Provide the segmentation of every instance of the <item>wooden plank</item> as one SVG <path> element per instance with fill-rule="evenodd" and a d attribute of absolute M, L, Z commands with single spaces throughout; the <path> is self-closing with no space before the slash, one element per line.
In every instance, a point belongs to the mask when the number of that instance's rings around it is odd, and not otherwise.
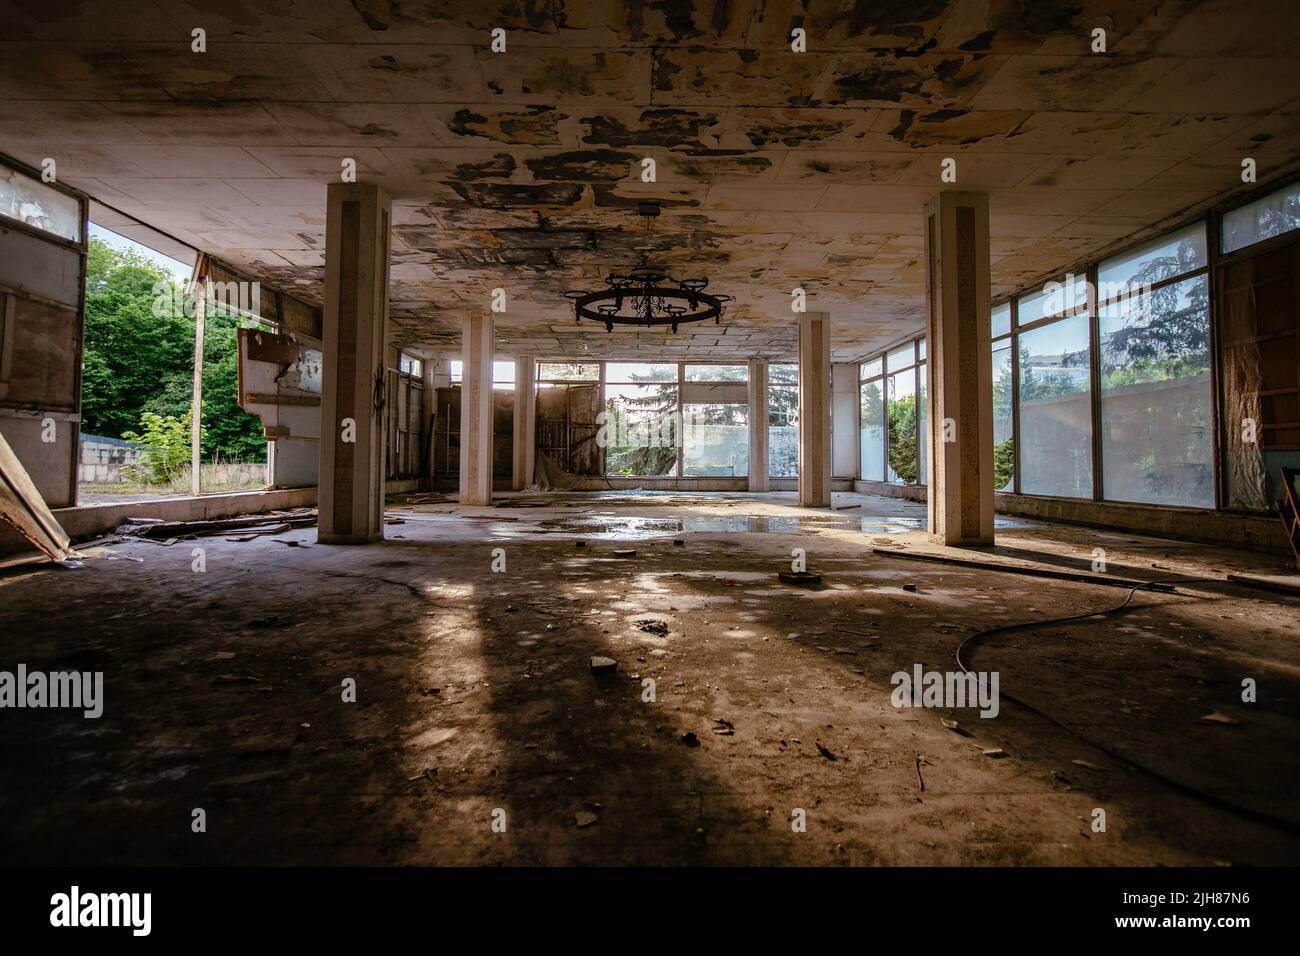
<path fill-rule="evenodd" d="M 71 543 L 67 534 L 55 518 L 5 438 L 0 433 L 0 515 L 37 547 L 55 561 L 62 561 L 71 555 Z"/>

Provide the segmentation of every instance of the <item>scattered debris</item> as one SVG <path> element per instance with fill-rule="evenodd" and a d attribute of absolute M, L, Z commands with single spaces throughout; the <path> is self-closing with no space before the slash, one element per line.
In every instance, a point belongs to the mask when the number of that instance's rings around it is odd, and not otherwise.
<path fill-rule="evenodd" d="M 1240 721 L 1220 712 L 1216 711 L 1199 718 L 1203 721 L 1228 725 L 1239 725 Z"/>
<path fill-rule="evenodd" d="M 1085 760 L 1079 759 L 1075 759 L 1070 762 L 1075 765 L 1096 772 L 1106 772 L 1106 768 L 1097 765 Z"/>
<path fill-rule="evenodd" d="M 917 592 L 918 589 L 916 583 L 905 583 L 901 585 L 902 590 L 908 592 Z"/>
<path fill-rule="evenodd" d="M 579 828 L 589 827 L 597 822 L 599 818 L 596 814 L 589 811 L 579 811 L 574 815 L 575 825 Z"/>
<path fill-rule="evenodd" d="M 612 551 L 612 556 L 618 558 L 632 558 L 637 556 L 637 551 L 634 549 L 617 549 Z"/>
<path fill-rule="evenodd" d="M 216 682 L 234 684 L 250 684 L 261 683 L 261 680 L 252 674 L 236 674 L 230 673 L 221 675 L 216 680 Z"/>
<path fill-rule="evenodd" d="M 920 792 L 925 792 L 925 784 L 921 768 L 923 761 L 923 757 L 919 752 L 915 752 L 915 767 L 919 785 Z"/>
<path fill-rule="evenodd" d="M 822 584 L 822 576 L 817 573 L 802 571 L 782 571 L 778 573 L 778 579 L 783 583 L 799 586 L 815 586 Z"/>
<path fill-rule="evenodd" d="M 836 762 L 838 758 L 826 747 L 818 741 L 815 744 L 816 748 L 821 755 L 829 761 Z"/>
<path fill-rule="evenodd" d="M 689 747 L 695 748 L 700 746 L 700 742 L 699 739 L 695 733 L 691 731 L 687 731 L 680 735 L 680 741 Z"/>
<path fill-rule="evenodd" d="M 685 546 L 685 540 L 678 538 L 673 540 L 673 546 Z"/>
<path fill-rule="evenodd" d="M 667 636 L 669 633 L 669 627 L 667 623 L 661 620 L 645 618 L 647 619 L 639 619 L 634 621 L 634 626 L 641 631 L 654 634 L 660 636 Z"/>
<path fill-rule="evenodd" d="M 989 748 L 982 751 L 983 755 L 993 759 L 1001 759 L 1007 757 L 1006 752 L 1001 748 Z"/>
<path fill-rule="evenodd" d="M 317 523 L 317 510 L 303 508 L 290 511 L 275 511 L 264 514 L 242 516 L 230 518 L 183 521 L 159 521 L 152 519 L 144 522 L 134 519 L 115 530 L 120 535 L 148 540 L 167 545 L 186 539 L 218 535 L 237 530 L 240 535 L 232 535 L 230 539 L 251 540 L 244 535 L 258 536 L 284 533 L 294 528 L 313 526 Z"/>
<path fill-rule="evenodd" d="M 964 737 L 971 737 L 970 733 L 960 726 L 956 720 L 941 718 L 941 722 L 944 727 Z"/>
<path fill-rule="evenodd" d="M 713 729 L 713 734 L 721 736 L 730 736 L 734 735 L 734 723 L 726 718 L 716 717 L 713 719 L 716 726 Z"/>
<path fill-rule="evenodd" d="M 601 656 L 592 656 L 590 660 L 590 667 L 593 674 L 601 675 L 614 673 L 617 669 L 617 662 L 612 658 Z"/>

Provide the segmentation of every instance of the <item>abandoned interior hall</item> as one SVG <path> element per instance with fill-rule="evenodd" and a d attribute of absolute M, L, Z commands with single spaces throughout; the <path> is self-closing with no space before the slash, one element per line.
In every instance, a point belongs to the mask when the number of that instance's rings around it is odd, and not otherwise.
<path fill-rule="evenodd" d="M 624 2 L 0 0 L 0 763 L 0 860 L 25 864 L 1252 866 L 1300 864 L 1300 48 L 1300 11 L 1291 0 L 1013 0 Z"/>

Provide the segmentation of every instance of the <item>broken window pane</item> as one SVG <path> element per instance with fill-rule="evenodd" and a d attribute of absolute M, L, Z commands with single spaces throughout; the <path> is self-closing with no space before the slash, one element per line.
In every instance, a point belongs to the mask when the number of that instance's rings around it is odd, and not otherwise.
<path fill-rule="evenodd" d="M 798 364 L 774 364 L 769 367 L 768 412 L 768 468 L 770 477 L 798 477 Z"/>
<path fill-rule="evenodd" d="M 82 236 L 81 203 L 75 198 L 11 168 L 0 166 L 0 214 L 29 226 L 70 241 L 79 242 Z"/>
<path fill-rule="evenodd" d="M 675 475 L 677 463 L 677 413 L 678 391 L 674 377 L 673 383 L 606 384 L 604 417 L 598 439 L 605 448 L 605 468 L 608 475 L 638 476 Z"/>
<path fill-rule="evenodd" d="M 543 362 L 539 363 L 538 376 L 539 381 L 595 381 L 600 379 L 600 368 L 599 363 L 551 363 Z"/>
<path fill-rule="evenodd" d="M 1202 275 L 1105 306 L 1100 310 L 1101 373 L 1102 485 L 1105 498 L 1113 500 L 1208 507 L 1214 504 L 1209 335 L 1209 292 L 1207 276 Z"/>
<path fill-rule="evenodd" d="M 919 470 L 917 433 L 917 402 L 915 372 L 911 369 L 888 377 L 888 480 L 893 483 L 914 484 L 918 482 Z"/>
<path fill-rule="evenodd" d="M 1019 335 L 1019 400 L 1021 489 L 1022 493 L 1075 497 L 1092 497 L 1092 480 L 1089 315 L 1082 313 Z"/>

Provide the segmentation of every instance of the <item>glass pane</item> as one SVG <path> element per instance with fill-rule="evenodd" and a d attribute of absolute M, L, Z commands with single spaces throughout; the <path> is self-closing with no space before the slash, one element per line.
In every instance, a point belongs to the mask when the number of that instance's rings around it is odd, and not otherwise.
<path fill-rule="evenodd" d="M 768 468 L 770 477 L 798 477 L 798 390 L 796 385 L 781 384 L 770 386 L 768 392 Z M 779 366 L 783 369 L 794 369 L 797 375 L 797 366 Z M 770 366 L 770 371 L 778 366 Z"/>
<path fill-rule="evenodd" d="M 883 358 L 876 358 L 860 364 L 860 379 L 864 380 L 878 376 L 883 372 Z"/>
<path fill-rule="evenodd" d="M 1178 232 L 1163 236 L 1100 263 L 1098 269 L 1098 300 L 1103 302 L 1121 295 L 1202 267 L 1207 263 L 1204 222 L 1198 222 Z"/>
<path fill-rule="evenodd" d="M 917 397 L 917 420 L 918 424 L 917 457 L 919 463 L 918 474 L 918 482 L 925 485 L 928 481 L 928 448 L 926 431 L 928 427 L 927 392 L 927 365 L 923 363 L 918 366 L 917 373 L 918 392 Z"/>
<path fill-rule="evenodd" d="M 692 477 L 743 477 L 748 475 L 748 405 L 738 403 L 692 403 L 683 406 L 682 475 Z"/>
<path fill-rule="evenodd" d="M 1092 488 L 1089 317 L 1082 313 L 1019 336 L 1020 443 L 1021 489 L 1022 493 L 1091 498 Z"/>
<path fill-rule="evenodd" d="M 926 339 L 923 337 L 917 340 L 917 352 L 918 360 L 921 361 L 925 360 L 927 356 L 927 346 Z"/>
<path fill-rule="evenodd" d="M 748 381 L 748 365 L 687 365 L 685 371 L 685 381 L 714 382 L 719 381 L 738 382 Z"/>
<path fill-rule="evenodd" d="M 915 354 L 913 342 L 893 350 L 887 354 L 886 367 L 890 372 L 898 371 L 912 366 L 915 362 Z"/>
<path fill-rule="evenodd" d="M 1208 279 L 1203 275 L 1103 307 L 1100 313 L 1103 492 L 1111 500 L 1210 507 L 1214 506 L 1209 341 Z"/>
<path fill-rule="evenodd" d="M 0 165 L 0 214 L 29 226 L 72 241 L 80 241 L 82 233 L 81 224 L 81 205 L 78 200 L 16 170 Z"/>
<path fill-rule="evenodd" d="M 539 380 L 558 381 L 592 381 L 599 380 L 599 363 L 548 363 L 544 362 L 539 364 L 538 375 Z"/>
<path fill-rule="evenodd" d="M 596 421 L 600 428 L 597 434 L 598 446 L 605 448 L 606 474 L 631 476 L 674 475 L 677 462 L 677 410 L 678 388 L 674 383 L 607 384 L 605 390 L 605 409 Z"/>
<path fill-rule="evenodd" d="M 449 361 L 449 380 L 453 383 L 458 383 L 462 381 L 462 373 L 463 365 L 462 360 L 455 359 Z"/>
<path fill-rule="evenodd" d="M 884 446 L 885 440 L 883 386 L 883 379 L 860 384 L 860 476 L 862 480 L 884 481 Z"/>
<path fill-rule="evenodd" d="M 1300 228 L 1300 183 L 1294 183 L 1256 201 L 1224 214 L 1221 220 L 1221 250 L 1226 254 L 1254 243 Z"/>
<path fill-rule="evenodd" d="M 915 373 L 911 370 L 888 377 L 888 481 L 895 483 L 916 484 L 918 476 L 916 398 Z"/>
<path fill-rule="evenodd" d="M 769 384 L 785 384 L 798 385 L 798 364 L 769 364 L 768 374 Z"/>
<path fill-rule="evenodd" d="M 1009 302 L 996 306 L 992 311 L 991 328 L 991 336 L 995 338 L 1008 333 L 1011 327 L 1011 306 Z"/>
<path fill-rule="evenodd" d="M 1046 282 L 1042 291 L 1017 300 L 1017 322 L 1019 326 L 1024 326 L 1041 319 L 1070 312 L 1087 304 L 1087 277 L 1068 274 L 1060 279 Z"/>
<path fill-rule="evenodd" d="M 622 363 L 608 362 L 606 366 L 606 381 L 618 383 L 662 382 L 676 383 L 678 376 L 676 363 Z"/>
<path fill-rule="evenodd" d="M 993 349 L 992 362 L 994 428 L 994 482 L 996 491 L 1011 491 L 1013 487 L 1014 469 L 1014 439 L 1012 358 L 1011 341 L 1006 341 Z"/>
<path fill-rule="evenodd" d="M 512 389 L 515 381 L 515 364 L 513 360 L 493 361 L 493 382 L 494 388 Z"/>

